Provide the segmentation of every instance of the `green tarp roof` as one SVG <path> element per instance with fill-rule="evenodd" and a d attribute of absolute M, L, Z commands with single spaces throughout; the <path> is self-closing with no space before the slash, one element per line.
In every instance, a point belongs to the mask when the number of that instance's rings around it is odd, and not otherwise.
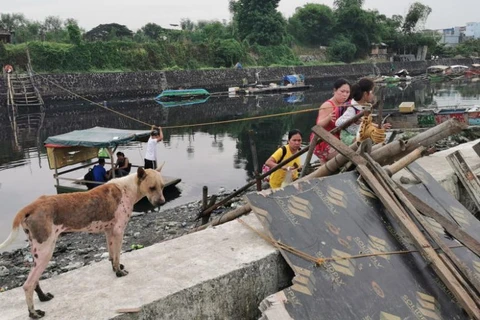
<path fill-rule="evenodd" d="M 150 133 L 150 130 L 127 130 L 111 128 L 97 127 L 83 130 L 78 130 L 55 136 L 50 137 L 45 140 L 45 145 L 68 146 L 99 147 L 113 147 L 133 141 L 148 137 Z"/>

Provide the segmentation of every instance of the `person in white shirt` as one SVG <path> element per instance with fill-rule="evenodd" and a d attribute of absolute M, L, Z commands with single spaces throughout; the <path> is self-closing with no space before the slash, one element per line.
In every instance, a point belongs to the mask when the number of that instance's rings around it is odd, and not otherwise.
<path fill-rule="evenodd" d="M 163 140 L 163 135 L 162 128 L 160 127 L 152 126 L 152 130 L 148 141 L 147 144 L 146 152 L 144 160 L 144 165 L 145 169 L 156 169 L 157 167 L 157 161 L 156 150 L 157 142 Z"/>

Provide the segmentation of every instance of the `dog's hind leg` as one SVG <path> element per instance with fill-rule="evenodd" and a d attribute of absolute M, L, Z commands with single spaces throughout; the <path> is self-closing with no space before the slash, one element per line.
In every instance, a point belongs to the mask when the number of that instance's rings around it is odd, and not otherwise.
<path fill-rule="evenodd" d="M 36 292 L 38 297 L 41 302 L 44 302 L 49 301 L 54 298 L 54 295 L 50 294 L 52 293 L 47 293 L 45 294 L 40 287 L 38 281 L 37 284 L 35 288 L 35 292 Z"/>
<path fill-rule="evenodd" d="M 41 276 L 43 272 L 46 268 L 53 254 L 56 238 L 52 239 L 49 239 L 45 242 L 40 244 L 37 242 L 32 242 L 32 252 L 34 256 L 34 265 L 32 269 L 29 274 L 27 279 L 23 286 L 30 318 L 35 319 L 42 318 L 45 314 L 45 312 L 41 310 L 35 310 L 33 300 L 33 295 L 34 289 L 39 295 L 38 289 L 43 294 L 42 298 L 46 298 L 49 300 L 43 300 L 46 301 L 50 300 L 54 297 L 50 293 L 44 294 L 43 293 L 40 288 L 38 283 Z"/>
<path fill-rule="evenodd" d="M 121 277 L 127 275 L 128 271 L 124 269 L 124 266 L 120 262 L 120 253 L 122 245 L 123 237 L 124 233 L 124 229 L 118 226 L 114 226 L 111 230 L 106 231 L 108 241 L 109 251 L 111 255 L 111 260 L 113 271 L 116 273 L 117 277 Z"/>

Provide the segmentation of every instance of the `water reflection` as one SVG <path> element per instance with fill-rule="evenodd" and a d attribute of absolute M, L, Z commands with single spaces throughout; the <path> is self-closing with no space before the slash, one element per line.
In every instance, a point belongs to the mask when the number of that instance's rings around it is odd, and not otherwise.
<path fill-rule="evenodd" d="M 47 137 L 75 130 L 99 126 L 129 129 L 148 129 L 147 123 L 165 126 L 163 143 L 159 147 L 158 154 L 160 161 L 166 161 L 165 174 L 183 179 L 179 186 L 180 198 L 173 199 L 166 207 L 200 199 L 202 186 L 208 185 L 210 194 L 215 193 L 221 188 L 232 189 L 240 187 L 253 177 L 253 167 L 249 131 L 253 129 L 259 162 L 263 163 L 280 144 L 285 143 L 285 135 L 291 128 L 299 128 L 303 133 L 306 142 L 317 115 L 316 108 L 332 94 L 333 79 L 310 82 L 315 87 L 303 93 L 296 93 L 294 101 L 285 95 L 226 97 L 211 97 L 206 103 L 166 108 L 153 101 L 152 97 L 136 97 L 131 99 L 107 101 L 107 106 L 120 113 L 146 123 L 142 124 L 88 103 L 80 101 L 59 102 L 46 100 L 45 110 L 38 112 L 27 111 L 25 121 L 29 126 L 16 124 L 3 105 L 0 109 L 0 180 L 0 202 L 3 206 L 0 212 L 0 235 L 8 234 L 13 215 L 21 208 L 42 194 L 55 194 L 52 172 L 48 167 L 43 142 Z M 465 103 L 480 104 L 480 83 L 464 83 L 456 82 L 432 84 L 421 82 L 414 82 L 400 86 L 388 87 L 384 108 L 394 108 L 404 101 L 414 101 L 418 108 L 442 104 L 456 105 Z M 144 144 L 134 144 L 122 149 L 134 164 L 143 164 Z M 192 127 L 187 125 L 240 119 L 258 117 L 254 120 Z M 314 111 L 272 118 L 261 118 L 262 116 L 306 109 L 315 109 Z"/>

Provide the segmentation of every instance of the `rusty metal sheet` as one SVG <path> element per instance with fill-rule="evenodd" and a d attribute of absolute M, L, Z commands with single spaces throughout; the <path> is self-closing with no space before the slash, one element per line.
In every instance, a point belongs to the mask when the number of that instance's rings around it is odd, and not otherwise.
<path fill-rule="evenodd" d="M 282 291 L 286 299 L 284 307 L 292 319 L 333 319 L 344 320 L 351 319 L 374 320 L 425 319 L 464 319 L 468 318 L 449 291 L 417 252 L 394 255 L 383 255 L 344 260 L 330 261 L 318 266 L 291 253 L 281 252 L 296 274 L 292 286 Z M 395 224 L 389 221 L 380 202 L 367 190 L 361 188 L 357 181 L 358 176 L 354 171 L 329 177 L 298 183 L 267 195 L 255 193 L 246 195 L 250 205 L 271 237 L 315 257 L 341 257 L 374 253 L 414 250 L 413 246 L 405 236 L 398 232 Z"/>

